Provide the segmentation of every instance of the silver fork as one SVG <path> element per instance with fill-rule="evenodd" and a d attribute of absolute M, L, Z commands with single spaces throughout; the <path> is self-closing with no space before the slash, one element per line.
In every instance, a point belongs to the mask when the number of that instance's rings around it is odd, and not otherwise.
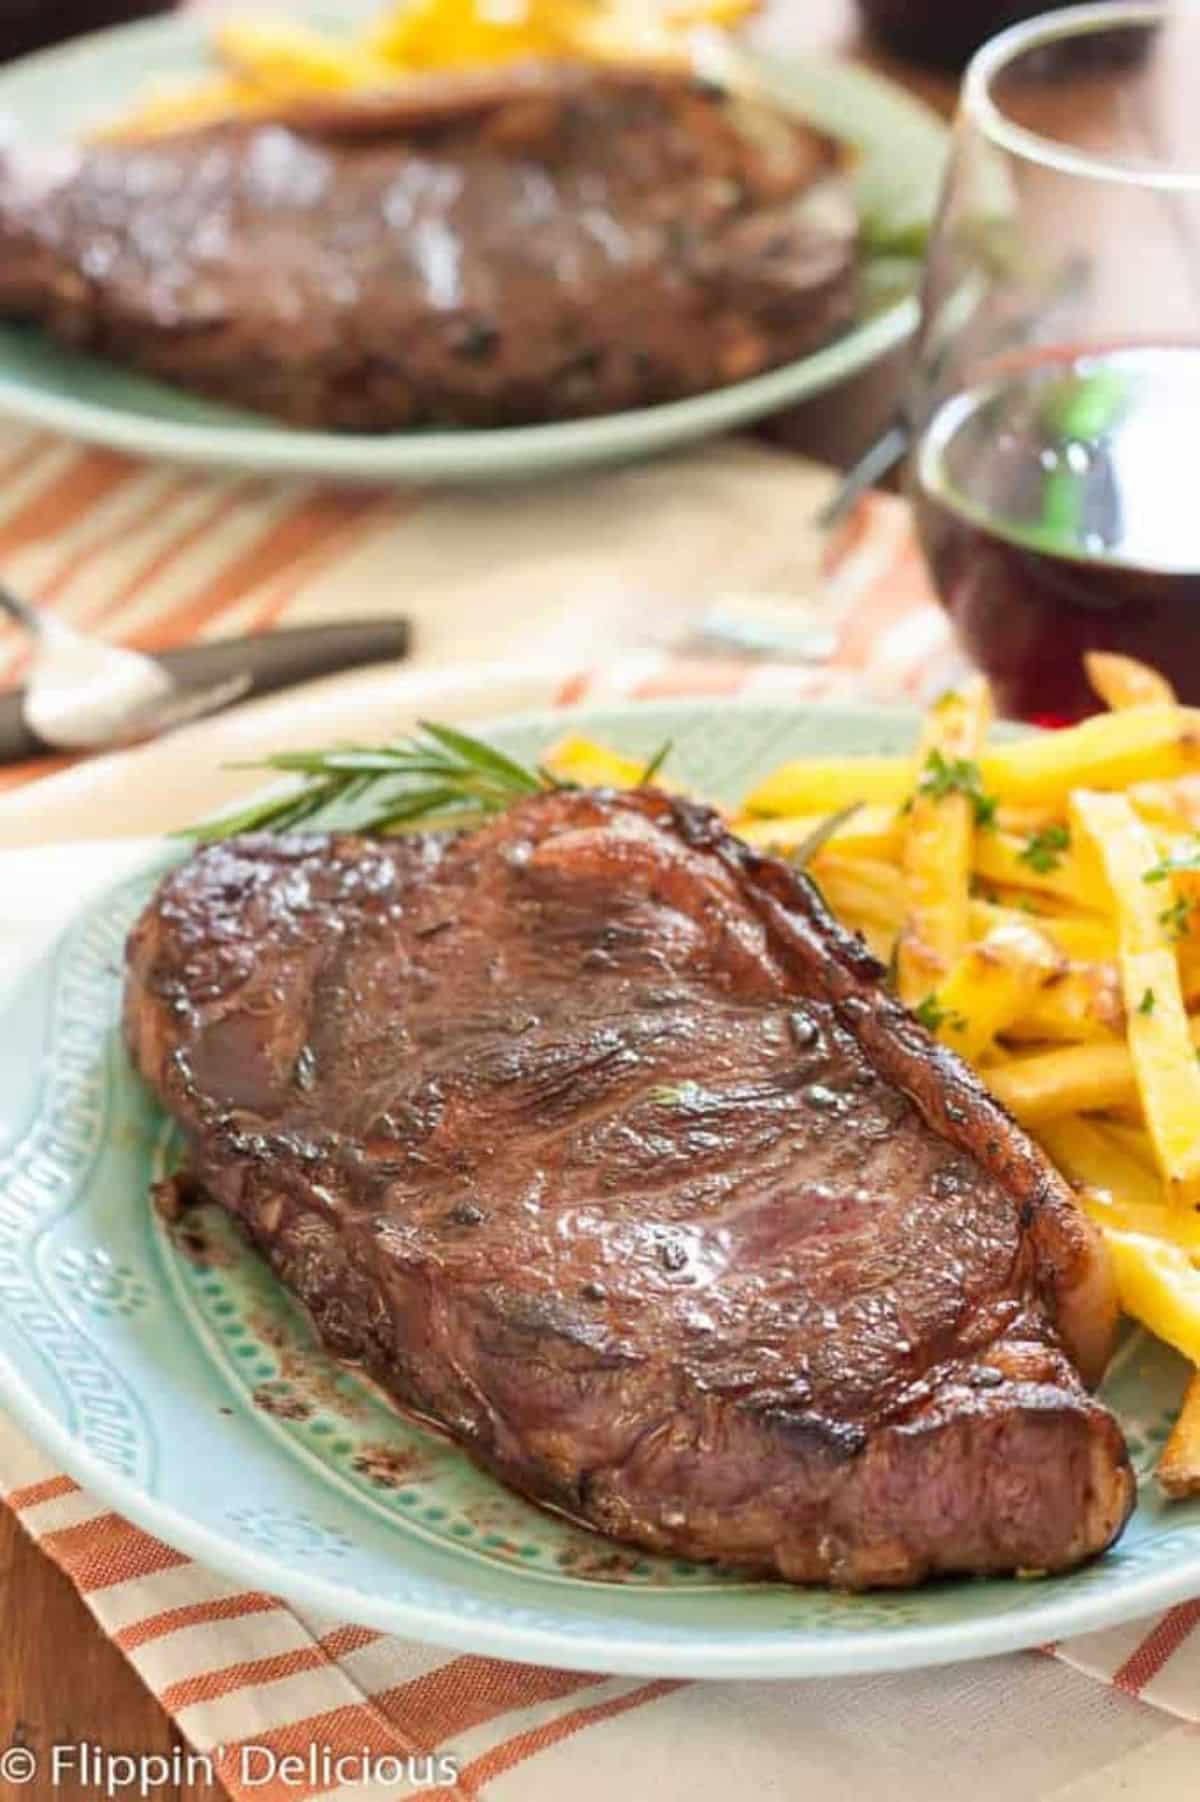
<path fill-rule="evenodd" d="M 151 737 L 200 718 L 239 699 L 251 685 L 249 672 L 199 689 L 185 689 L 154 659 L 80 634 L 53 616 L 34 608 L 0 582 L 0 611 L 25 630 L 34 643 L 34 659 L 25 691 L 24 710 L 26 725 L 45 744 L 65 750 L 103 750 Z"/>

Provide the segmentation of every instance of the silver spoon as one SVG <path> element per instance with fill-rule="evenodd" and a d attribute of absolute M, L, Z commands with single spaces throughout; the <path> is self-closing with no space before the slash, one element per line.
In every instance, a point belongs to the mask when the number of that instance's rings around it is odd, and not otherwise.
<path fill-rule="evenodd" d="M 155 659 L 79 634 L 56 618 L 29 605 L 0 582 L 0 611 L 24 629 L 33 640 L 35 654 L 25 693 L 24 716 L 29 729 L 47 745 L 64 750 L 104 750 L 151 737 L 207 715 L 241 697 L 251 685 L 249 672 L 200 689 L 184 690 Z"/>

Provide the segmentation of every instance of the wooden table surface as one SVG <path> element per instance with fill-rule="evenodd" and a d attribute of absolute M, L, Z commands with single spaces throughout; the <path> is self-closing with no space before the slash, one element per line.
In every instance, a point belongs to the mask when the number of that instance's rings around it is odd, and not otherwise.
<path fill-rule="evenodd" d="M 111 1753 L 168 1754 L 182 1742 L 170 1721 L 116 1648 L 102 1636 L 70 1584 L 30 1542 L 7 1511 L 0 1508 L 0 1748 L 19 1741 L 44 1754 L 53 1743 L 96 1742 Z M 950 82 L 912 70 L 872 52 L 859 39 L 852 0 L 771 0 L 757 33 L 764 44 L 784 50 L 822 48 L 862 57 L 948 113 L 955 95 Z M 800 450 L 835 463 L 846 463 L 864 446 L 893 399 L 899 373 L 893 368 L 877 372 L 862 383 L 810 403 L 789 417 L 777 434 Z M 51 1792 L 44 1778 L 22 1788 L 0 1782 L 0 1794 L 7 1802 L 94 1797 L 96 1791 L 69 1782 Z M 157 1802 L 213 1802 L 213 1790 L 171 1782 L 154 1792 Z"/>

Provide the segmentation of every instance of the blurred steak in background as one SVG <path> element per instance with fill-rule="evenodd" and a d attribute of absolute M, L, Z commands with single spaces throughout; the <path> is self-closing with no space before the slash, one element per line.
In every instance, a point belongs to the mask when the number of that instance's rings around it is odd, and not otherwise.
<path fill-rule="evenodd" d="M 276 122 L 234 122 L 150 142 L 96 145 L 47 157 L 12 149 L 0 162 L 0 313 L 39 320 L 61 339 L 221 399 L 304 425 L 371 432 L 421 424 L 510 424 L 602 413 L 678 398 L 739 380 L 806 354 L 852 323 L 857 301 L 857 223 L 851 187 L 838 146 L 761 98 L 726 92 L 683 73 L 527 63 L 484 74 L 427 77 L 384 96 L 308 107 Z"/>

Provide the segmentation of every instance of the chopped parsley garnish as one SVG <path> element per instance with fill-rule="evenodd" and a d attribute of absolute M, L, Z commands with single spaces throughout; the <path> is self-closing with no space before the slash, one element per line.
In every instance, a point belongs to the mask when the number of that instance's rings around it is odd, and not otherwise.
<path fill-rule="evenodd" d="M 1172 939 L 1179 940 L 1188 935 L 1193 904 L 1186 897 L 1180 896 L 1168 907 L 1158 914 L 1158 920 L 1167 930 Z"/>
<path fill-rule="evenodd" d="M 971 801 L 976 825 L 985 827 L 994 825 L 997 806 L 996 799 L 983 792 L 979 765 L 970 759 L 948 757 L 936 746 L 929 753 L 918 784 L 918 793 L 938 801 L 956 793 L 965 795 Z"/>
<path fill-rule="evenodd" d="M 1155 991 L 1151 988 L 1146 988 L 1136 1011 L 1141 1015 L 1146 1016 L 1153 1014 L 1156 1003 Z"/>
<path fill-rule="evenodd" d="M 1053 824 L 1031 834 L 1026 844 L 1018 855 L 1020 860 L 1026 863 L 1038 874 L 1048 874 L 1060 867 L 1065 854 L 1070 848 L 1071 841 L 1069 828 L 1063 824 Z"/>
<path fill-rule="evenodd" d="M 1144 874 L 1143 880 L 1148 883 L 1156 883 L 1166 880 L 1177 871 L 1195 870 L 1200 869 L 1200 838 L 1191 845 L 1174 852 Z"/>
<path fill-rule="evenodd" d="M 935 992 L 930 992 L 913 1010 L 916 1019 L 931 1033 L 935 1033 L 944 1025 L 957 1032 L 964 1032 L 968 1023 L 964 1016 L 952 1010 L 945 1009 L 939 1002 Z"/>

